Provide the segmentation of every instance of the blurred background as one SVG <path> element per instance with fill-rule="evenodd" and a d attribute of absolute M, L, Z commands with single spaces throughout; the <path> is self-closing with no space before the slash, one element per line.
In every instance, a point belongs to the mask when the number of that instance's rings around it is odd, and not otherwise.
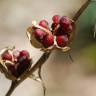
<path fill-rule="evenodd" d="M 81 38 L 75 45 L 75 42 L 72 46 L 73 50 L 71 54 L 72 54 L 72 58 L 74 59 L 74 63 L 71 64 L 71 62 L 69 58 L 67 53 L 62 53 L 55 50 L 51 55 L 50 57 L 44 65 L 42 69 L 42 75 L 47 88 L 47 95 L 45 96 L 96 96 L 96 68 L 96 44 L 91 41 L 87 45 L 86 41 L 87 42 L 86 38 Z M 1 49 L 7 46 L 13 46 L 15 45 L 17 49 L 28 49 L 31 54 L 33 58 L 34 63 L 35 62 L 39 59 L 42 54 L 43 53 L 39 51 L 41 50 L 36 49 L 30 45 L 26 35 L 26 28 L 31 25 L 31 21 L 33 20 L 37 20 L 38 22 L 42 19 L 47 19 L 51 24 L 51 19 L 54 14 L 67 15 L 65 16 L 73 17 L 74 15 L 85 1 L 87 0 L 0 0 L 0 49 Z M 16 89 L 13 93 L 12 96 L 43 96 L 43 92 L 41 84 L 38 83 L 28 78 L 18 87 Z M 0 96 L 4 96 L 8 89 L 10 87 L 11 81 L 6 79 L 4 75 L 0 73 Z M 85 43 L 85 47 L 83 47 L 83 40 Z M 81 45 L 79 47 L 79 41 Z"/>

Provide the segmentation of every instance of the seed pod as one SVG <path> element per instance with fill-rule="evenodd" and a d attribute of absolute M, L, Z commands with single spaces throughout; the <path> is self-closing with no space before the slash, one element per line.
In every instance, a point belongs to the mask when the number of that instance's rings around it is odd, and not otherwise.
<path fill-rule="evenodd" d="M 19 52 L 19 54 L 17 54 L 14 53 L 16 50 L 8 48 L 5 49 L 4 47 L 4 49 L 0 51 L 0 72 L 1 70 L 2 74 L 3 72 L 6 77 L 7 78 L 11 80 L 16 80 L 28 70 L 30 69 L 28 68 L 30 68 L 32 63 L 32 59 L 31 59 L 28 51 L 26 50 L 19 51 L 15 53 L 18 53 Z M 10 56 L 8 52 L 10 52 L 11 56 L 12 56 L 12 60 L 9 58 Z M 25 57 L 24 58 L 24 59 L 21 58 Z M 7 54 L 9 55 L 6 55 Z"/>
<path fill-rule="evenodd" d="M 48 26 L 48 23 L 44 20 L 39 23 L 39 25 L 35 22 L 37 21 L 32 21 L 32 26 L 34 27 L 29 27 L 27 30 L 27 34 L 31 44 L 35 47 L 37 48 L 41 48 L 41 50 L 45 52 L 53 50 L 54 48 L 63 50 L 65 53 L 65 51 L 70 49 L 70 47 L 68 47 L 71 42 L 72 41 L 75 34 L 74 29 L 75 31 L 75 24 L 73 20 L 66 16 L 59 17 L 61 16 L 58 15 L 54 15 L 52 19 L 53 21 L 53 23 L 51 25 L 51 29 L 49 29 L 49 30 L 45 27 Z M 66 38 L 67 35 L 67 40 Z M 64 48 L 65 47 L 67 48 Z"/>

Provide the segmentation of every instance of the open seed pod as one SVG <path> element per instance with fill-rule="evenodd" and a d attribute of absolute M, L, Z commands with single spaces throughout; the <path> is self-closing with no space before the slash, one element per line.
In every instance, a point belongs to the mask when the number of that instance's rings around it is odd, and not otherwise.
<path fill-rule="evenodd" d="M 29 55 L 28 51 L 25 50 L 19 51 L 13 48 L 12 49 L 8 48 L 5 48 L 1 50 L 0 53 L 0 70 L 6 77 L 7 78 L 11 80 L 21 79 L 20 78 L 24 73 L 25 75 L 25 72 L 29 70 L 31 66 L 32 62 L 32 60 Z"/>
<path fill-rule="evenodd" d="M 54 15 L 52 19 L 53 19 L 52 25 L 51 27 L 53 28 L 49 28 L 49 26 L 47 25 L 49 25 L 47 21 L 43 20 L 41 21 L 40 22 L 38 25 L 36 21 L 32 21 L 32 26 L 30 27 L 28 27 L 27 32 L 28 39 L 29 39 L 31 44 L 36 48 L 40 48 L 41 50 L 46 52 L 50 51 L 54 49 L 58 49 L 64 52 L 66 52 L 70 50 L 71 48 L 69 46 L 73 39 L 75 34 L 75 24 L 73 20 L 66 16 L 59 17 L 61 16 L 58 15 Z"/>

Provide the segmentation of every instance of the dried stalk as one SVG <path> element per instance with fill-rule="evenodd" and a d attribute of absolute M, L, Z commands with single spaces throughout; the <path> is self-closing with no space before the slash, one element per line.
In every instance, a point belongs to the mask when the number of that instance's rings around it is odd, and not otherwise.
<path fill-rule="evenodd" d="M 73 19 L 76 23 L 77 20 L 83 12 L 88 6 L 91 1 L 92 0 L 87 0 L 81 7 L 78 11 L 73 18 Z"/>
<path fill-rule="evenodd" d="M 42 80 L 41 73 L 41 67 L 49 57 L 51 52 L 47 53 L 45 52 L 40 58 L 34 66 L 28 71 L 20 77 L 20 80 L 18 80 L 12 81 L 11 87 L 10 88 L 5 96 L 11 96 L 12 93 L 18 85 L 22 83 L 26 78 L 27 80 L 27 77 L 31 77 L 29 76 L 39 68 L 38 74 L 40 79 Z M 86 3 L 82 6 L 81 7 L 78 12 L 77 12 L 73 18 L 74 21 L 76 22 L 77 21 L 79 17 L 82 13 L 87 7 L 89 4 L 91 0 L 86 1 L 88 2 L 84 2 Z M 46 89 L 44 83 L 43 84 L 44 96 L 45 96 Z M 70 54 L 69 57 L 73 63 L 73 60 Z"/>
<path fill-rule="evenodd" d="M 43 96 L 47 95 L 45 94 L 46 92 L 46 87 L 42 78 L 41 74 L 41 70 L 42 66 L 41 65 L 38 69 L 38 76 L 34 74 L 30 75 L 30 78 L 42 84 L 43 91 L 44 95 Z"/>
<path fill-rule="evenodd" d="M 27 76 L 28 77 L 42 65 L 43 65 L 50 55 L 51 52 L 48 53 L 44 53 L 37 62 L 30 70 L 30 71 L 27 72 L 19 78 L 22 78 L 20 80 L 12 81 L 11 85 L 6 95 L 4 96 L 11 96 L 11 95 L 17 86 L 22 83 L 26 78 L 27 80 Z"/>
<path fill-rule="evenodd" d="M 43 80 L 41 75 L 41 71 L 42 65 L 39 67 L 38 74 L 41 81 L 42 86 L 43 88 L 44 96 L 46 95 L 46 87 Z"/>
<path fill-rule="evenodd" d="M 18 81 L 16 80 L 17 81 L 12 81 L 10 88 L 6 94 L 5 96 L 11 96 L 11 95 L 15 89 L 18 85 Z"/>

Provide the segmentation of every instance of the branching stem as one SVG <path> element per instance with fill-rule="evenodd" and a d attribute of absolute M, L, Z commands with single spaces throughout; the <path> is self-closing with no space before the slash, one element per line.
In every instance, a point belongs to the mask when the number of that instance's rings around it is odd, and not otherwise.
<path fill-rule="evenodd" d="M 26 78 L 27 80 L 27 76 L 28 77 L 39 68 L 40 68 L 39 71 L 39 76 L 42 80 L 41 73 L 41 66 L 43 65 L 50 55 L 51 52 L 47 53 L 45 52 L 40 58 L 34 66 L 28 71 L 20 77 L 22 79 L 18 80 L 12 81 L 11 85 L 6 95 L 4 96 L 11 96 L 11 95 L 17 86 L 19 86 L 19 84 L 21 84 Z M 82 6 L 81 7 L 78 12 L 77 12 L 73 18 L 74 21 L 76 22 L 77 21 L 79 17 L 82 13 L 87 7 L 89 4 L 91 0 L 86 1 L 88 2 L 84 2 L 86 3 Z M 46 90 L 45 86 L 43 86 L 44 94 L 44 96 L 45 96 L 45 92 Z M 73 61 L 73 60 L 69 54 L 70 59 Z"/>

